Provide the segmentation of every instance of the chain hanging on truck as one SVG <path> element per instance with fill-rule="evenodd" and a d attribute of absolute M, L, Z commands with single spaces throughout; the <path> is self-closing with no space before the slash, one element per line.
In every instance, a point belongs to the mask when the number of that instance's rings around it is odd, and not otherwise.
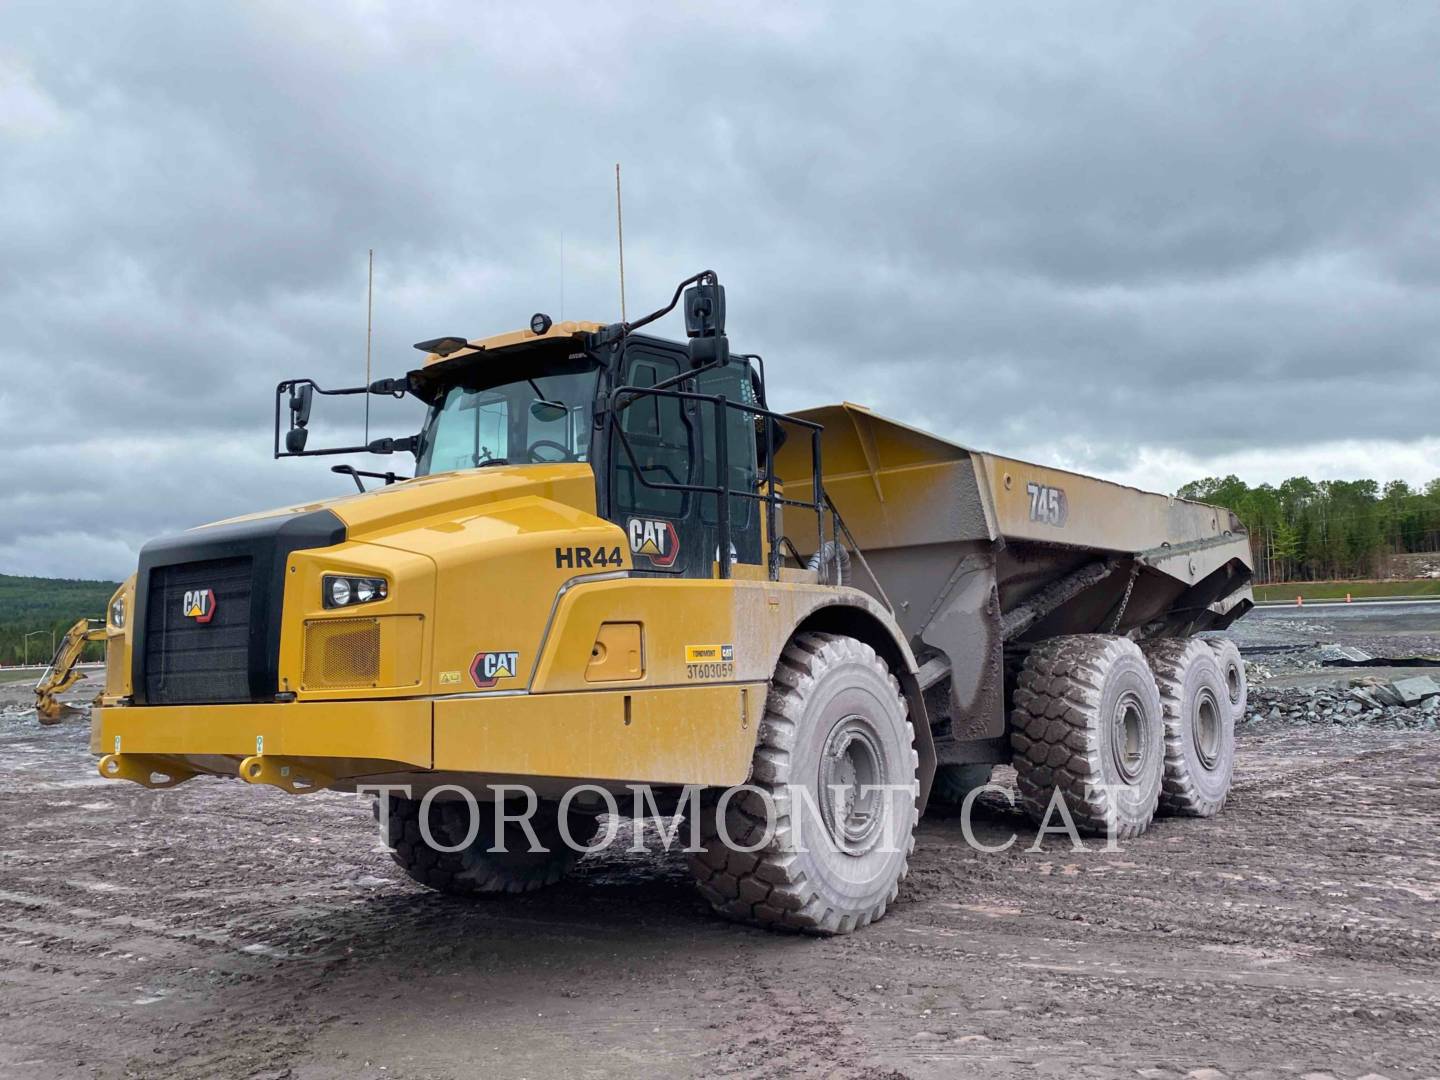
<path fill-rule="evenodd" d="M 1105 632 L 1111 634 L 1116 632 L 1127 607 L 1136 580 L 1140 571 L 1140 563 L 1136 560 L 1132 565 L 1131 570 L 1122 599 L 1116 612 L 1108 628 Z"/>

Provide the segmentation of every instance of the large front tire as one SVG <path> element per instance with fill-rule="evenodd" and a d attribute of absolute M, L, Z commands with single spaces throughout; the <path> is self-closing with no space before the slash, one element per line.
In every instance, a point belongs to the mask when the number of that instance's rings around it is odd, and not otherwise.
<path fill-rule="evenodd" d="M 729 793 L 710 805 L 702 825 L 702 849 L 690 858 L 699 891 L 719 913 L 768 927 L 828 935 L 848 933 L 884 916 L 906 874 L 918 815 L 918 758 L 904 700 L 889 668 L 868 645 L 847 636 L 804 632 L 786 647 L 774 675 L 754 757 L 750 790 Z M 767 814 L 774 827 L 767 839 Z M 735 850 L 756 845 L 754 852 Z"/>
<path fill-rule="evenodd" d="M 1021 802 L 1032 821 L 1057 823 L 1049 814 L 1057 790 L 1078 829 L 1089 833 L 1127 839 L 1143 833 L 1153 818 L 1160 795 L 1163 770 L 1163 722 L 1159 692 L 1145 658 L 1134 642 L 1122 637 L 1096 634 L 1050 638 L 1032 647 L 1019 676 L 1011 719 L 1011 741 Z"/>

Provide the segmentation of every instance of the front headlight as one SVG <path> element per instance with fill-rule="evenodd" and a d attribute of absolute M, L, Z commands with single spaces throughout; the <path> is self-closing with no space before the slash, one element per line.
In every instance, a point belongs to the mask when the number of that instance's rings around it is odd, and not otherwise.
<path fill-rule="evenodd" d="M 124 595 L 122 593 L 115 596 L 112 600 L 109 611 L 111 626 L 115 629 L 123 629 L 125 625 L 126 613 Z"/>
<path fill-rule="evenodd" d="M 346 576 L 327 576 L 322 579 L 322 602 L 326 608 L 346 607 L 385 599 L 388 593 L 388 586 L 385 578 Z"/>

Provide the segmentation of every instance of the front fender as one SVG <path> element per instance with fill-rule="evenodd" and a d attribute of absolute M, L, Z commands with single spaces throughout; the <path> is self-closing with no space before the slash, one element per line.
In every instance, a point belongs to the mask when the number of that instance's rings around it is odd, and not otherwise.
<path fill-rule="evenodd" d="M 861 590 L 792 582 L 642 578 L 628 577 L 574 582 L 557 599 L 530 688 L 533 694 L 657 687 L 769 684 L 784 648 L 795 634 L 810 630 L 846 634 L 868 643 L 888 663 L 908 701 L 920 760 L 921 808 L 927 800 L 935 768 L 935 752 L 913 652 L 889 611 Z M 591 664 L 600 650 L 602 626 L 617 624 L 639 625 L 642 656 L 638 676 L 628 670 L 622 680 L 596 677 L 614 672 Z M 752 751 L 757 732 L 752 728 L 741 735 L 729 726 L 712 737 L 745 740 Z"/>

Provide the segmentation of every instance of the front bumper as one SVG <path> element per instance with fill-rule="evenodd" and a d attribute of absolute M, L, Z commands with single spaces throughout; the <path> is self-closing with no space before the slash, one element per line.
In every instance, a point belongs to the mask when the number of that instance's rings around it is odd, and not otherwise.
<path fill-rule="evenodd" d="M 200 774 L 232 776 L 298 791 L 283 782 L 292 767 L 310 775 L 312 791 L 368 777 L 437 772 L 519 780 L 538 778 L 627 783 L 733 785 L 747 778 L 767 687 L 760 683 L 576 693 L 465 696 L 452 698 L 153 707 L 101 707 L 93 712 L 91 750 L 114 764 L 101 775 L 143 783 L 151 768 L 183 774 L 176 783 Z"/>

